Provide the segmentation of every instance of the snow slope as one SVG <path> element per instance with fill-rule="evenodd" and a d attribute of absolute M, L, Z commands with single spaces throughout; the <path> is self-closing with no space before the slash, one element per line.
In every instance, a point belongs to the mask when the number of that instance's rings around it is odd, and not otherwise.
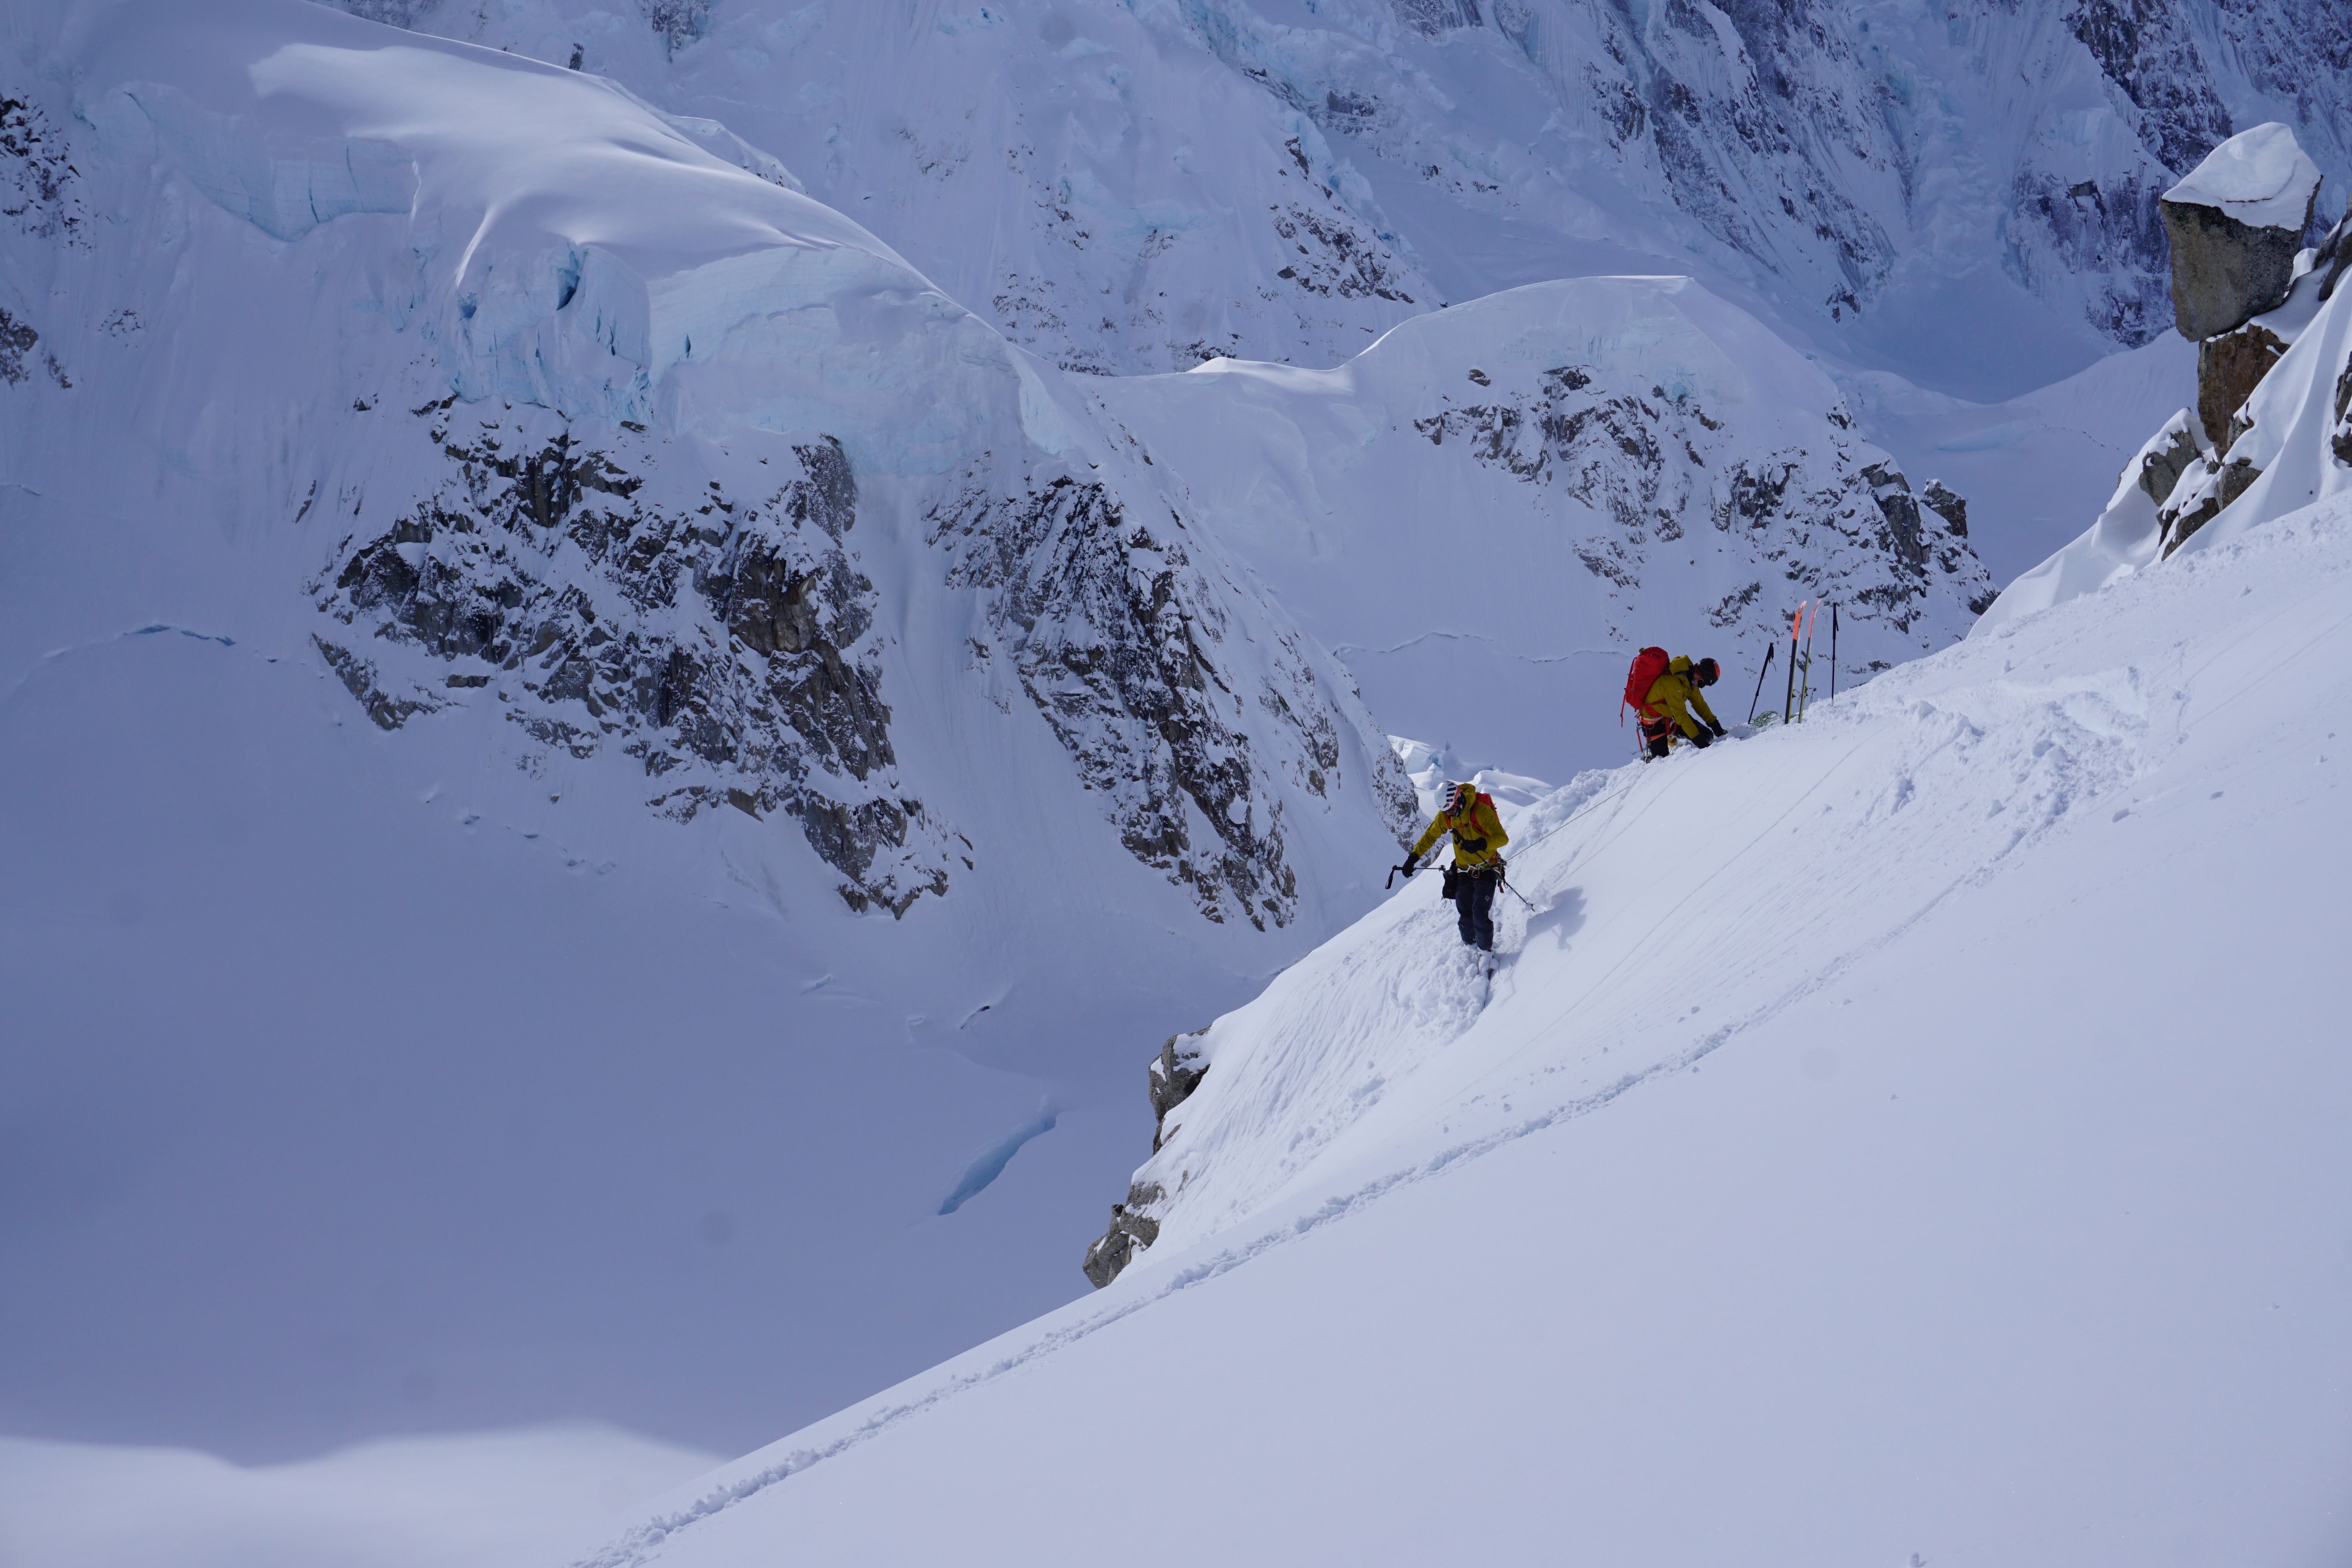
<path fill-rule="evenodd" d="M 2352 1208 L 2341 1131 L 2352 1111 L 2337 909 L 2352 859 L 2340 799 L 2352 727 L 2352 508 L 2338 497 L 1893 670 L 1788 728 L 1574 782 L 1518 817 L 1501 972 L 1484 1008 L 1428 880 L 1417 880 L 1210 1031 L 1208 1075 L 1143 1175 L 1166 1184 L 1161 1237 L 1113 1286 L 686 1487 L 589 1563 L 715 1564 L 809 1559 L 1095 1561 L 1107 1539 L 1135 1562 L 2043 1563 L 2336 1562 L 2352 1542 L 2344 1479 L 2352 1458 Z"/>
<path fill-rule="evenodd" d="M 240 1468 L 210 1455 L 171 1449 L 130 1450 L 0 1438 L 0 1559 L 14 1564 L 71 1564 L 75 1568 L 151 1568 L 218 1563 L 246 1568 L 479 1568 L 556 1558 L 596 1540 L 658 1492 L 709 1467 L 717 1457 L 596 1426 L 377 1441 L 311 1460 Z"/>

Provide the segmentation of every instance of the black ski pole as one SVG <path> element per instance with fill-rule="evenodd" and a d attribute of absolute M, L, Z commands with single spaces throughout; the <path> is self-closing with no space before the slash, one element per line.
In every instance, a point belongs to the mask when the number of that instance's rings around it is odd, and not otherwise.
<path fill-rule="evenodd" d="M 1832 701 L 1836 693 L 1837 651 L 1839 616 L 1839 606 L 1834 601 L 1832 605 L 1832 630 L 1831 655 L 1832 661 L 1830 672 L 1830 695 Z"/>
<path fill-rule="evenodd" d="M 1751 699 L 1751 706 L 1748 722 L 1753 723 L 1756 709 L 1760 698 L 1761 686 L 1777 652 L 1777 639 L 1768 646 L 1768 658 L 1760 668 L 1755 691 Z"/>

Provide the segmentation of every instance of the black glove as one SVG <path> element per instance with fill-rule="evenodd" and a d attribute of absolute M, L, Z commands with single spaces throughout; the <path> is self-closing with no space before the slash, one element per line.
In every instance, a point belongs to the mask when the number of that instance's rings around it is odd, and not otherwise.
<path fill-rule="evenodd" d="M 1697 733 L 1689 737 L 1691 742 L 1696 748 L 1704 749 L 1712 744 L 1712 736 L 1704 729 Z"/>
<path fill-rule="evenodd" d="M 1727 734 L 1727 728 L 1718 721 L 1708 720 L 1707 725 L 1714 737 L 1718 739 L 1723 738 Z"/>
<path fill-rule="evenodd" d="M 1409 854 L 1399 868 L 1408 879 L 1412 876 L 1419 868 L 1417 856 Z"/>

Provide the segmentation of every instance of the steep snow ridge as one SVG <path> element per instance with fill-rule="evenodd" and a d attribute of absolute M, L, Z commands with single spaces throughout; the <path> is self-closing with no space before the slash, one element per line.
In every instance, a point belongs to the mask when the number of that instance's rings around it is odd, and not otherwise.
<path fill-rule="evenodd" d="M 1652 643 L 1718 658 L 1728 673 L 1716 697 L 1739 717 L 1759 668 L 1801 599 L 1842 602 L 1840 659 L 1850 676 L 1930 650 L 1961 636 L 1993 588 L 1968 540 L 1958 498 L 1925 484 L 1916 493 L 1885 452 L 1862 439 L 1829 377 L 1748 315 L 1685 278 L 1613 278 L 1536 284 L 1414 319 L 1328 373 L 1221 360 L 1186 374 L 1085 384 L 1096 404 L 1184 482 L 1201 512 L 1315 635 L 1340 652 L 1391 728 L 1454 743 L 1475 766 L 1502 763 L 1557 779 L 1624 754 L 1617 699 L 1633 650 Z"/>
<path fill-rule="evenodd" d="M 1887 674 L 1791 727 L 1570 785 L 1518 821 L 1517 879 L 1538 910 L 1510 905 L 1493 999 L 1481 1011 L 1425 882 L 1415 883 L 1212 1030 L 1209 1071 L 1151 1171 L 1175 1179 L 1160 1242 L 1110 1288 L 686 1487 L 591 1563 L 750 1564 L 783 1551 L 919 1559 L 952 1551 L 1075 1564 L 1131 1522 L 1139 1451 L 1182 1466 L 1186 1503 L 1126 1549 L 1138 1563 L 1187 1563 L 1235 1540 L 1287 1560 L 1699 1561 L 1788 1542 L 1764 1559 L 2139 1561 L 2191 1533 L 2269 1560 L 2320 1560 L 2341 1535 L 2340 1485 L 2352 1425 L 2315 1390 L 2346 1375 L 2352 1251 L 2310 1245 L 2352 1222 L 2334 1166 L 2352 1081 L 2332 1023 L 2347 1000 L 2327 911 L 2352 866 L 2337 805 L 2352 717 L 2352 509 L 2340 498 Z M 2267 697 L 2285 659 L 2315 672 L 2289 706 Z"/>
<path fill-rule="evenodd" d="M 1685 752 L 1668 765 L 1588 774 L 1540 801 L 1511 824 L 1513 898 L 1498 916 L 1498 945 L 1516 956 L 1495 980 L 1494 1013 L 1454 933 L 1454 915 L 1428 879 L 1283 974 L 1261 1001 L 1217 1022 L 1196 1047 L 1208 1076 L 1170 1121 L 1161 1149 L 1137 1173 L 1129 1205 L 1160 1221 L 1163 1256 L 1246 1219 L 1323 1160 L 1359 1170 L 1406 1136 L 1423 1136 L 1433 1107 L 1482 1121 L 1496 1111 L 1543 1118 L 1590 1108 L 1655 1073 L 1690 1064 L 1822 985 L 2052 831 L 2084 821 L 2152 764 L 2147 679 L 2137 667 L 2026 679 L 1939 662 L 1901 668 L 1808 713 L 1801 741 L 1768 735 L 1720 760 Z M 1646 873 L 1699 837 L 1724 853 L 1680 876 Z"/>

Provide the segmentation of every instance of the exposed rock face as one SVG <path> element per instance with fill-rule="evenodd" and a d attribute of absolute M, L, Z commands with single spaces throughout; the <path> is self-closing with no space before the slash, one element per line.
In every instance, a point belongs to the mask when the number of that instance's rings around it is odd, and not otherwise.
<path fill-rule="evenodd" d="M 1943 519 L 1949 531 L 1956 538 L 1968 538 L 1967 504 L 1965 499 L 1939 479 L 1931 479 L 1920 498 L 1921 503 Z"/>
<path fill-rule="evenodd" d="M 1202 913 L 1217 921 L 1235 915 L 1258 927 L 1286 924 L 1297 910 L 1297 878 L 1286 860 L 1282 803 L 1260 784 L 1260 769 L 1282 764 L 1310 795 L 1328 795 L 1342 759 L 1341 735 L 1317 685 L 1311 651 L 1293 632 L 1257 646 L 1263 674 L 1235 668 L 1226 616 L 1187 547 L 1181 520 L 1171 512 L 1164 527 L 1131 514 L 1103 484 L 1060 475 L 1006 493 L 974 468 L 960 496 L 929 511 L 929 542 L 950 553 L 949 585 L 982 590 L 992 641 L 973 643 L 974 661 L 1005 668 L 1076 760 L 1083 781 L 1101 796 L 1127 849 L 1190 889 Z M 1368 782 L 1384 816 L 1401 835 L 1414 814 L 1412 789 L 1383 744 Z M 1262 754 L 1251 727 L 1263 715 L 1300 748 L 1294 755 Z"/>
<path fill-rule="evenodd" d="M 2231 423 L 2254 388 L 2286 350 L 2286 342 L 2261 325 L 2250 323 L 2232 331 L 2200 342 L 2198 416 L 2209 441 L 2215 450 L 2226 450 L 2235 438 Z"/>
<path fill-rule="evenodd" d="M 2253 228 L 2212 207 L 2166 202 L 2160 204 L 2172 252 L 2171 289 L 2176 325 L 2183 337 L 2195 341 L 2231 331 L 2284 301 L 2292 281 L 2294 258 L 2302 247 L 2304 226 Z"/>
<path fill-rule="evenodd" d="M 1458 28 L 1477 26 L 1482 24 L 1475 0 L 1392 0 L 1399 20 L 1427 36 L 1434 37 Z"/>
<path fill-rule="evenodd" d="M 2137 481 L 2143 491 L 2160 507 L 2170 498 L 2181 479 L 2202 455 L 2202 449 L 2189 427 L 2185 415 L 2180 415 L 2160 433 L 2158 441 L 2144 456 Z"/>
<path fill-rule="evenodd" d="M 2168 557 L 2239 497 L 2259 478 L 2262 472 L 2251 460 L 2224 458 L 2203 458 L 2192 466 L 2158 512 L 2161 555 Z"/>
<path fill-rule="evenodd" d="M 1125 1202 L 1114 1204 L 1107 1232 L 1088 1246 L 1081 1268 L 1097 1289 L 1108 1285 L 1132 1258 L 1136 1251 L 1151 1247 L 1160 1233 L 1160 1222 L 1149 1211 L 1166 1198 L 1165 1189 L 1157 1182 L 1133 1182 Z M 1153 1151 L 1156 1154 L 1173 1130 L 1167 1125 L 1167 1117 L 1196 1090 L 1209 1069 L 1202 1050 L 1208 1030 L 1204 1028 L 1170 1037 L 1150 1066 L 1148 1092 L 1156 1120 Z"/>
<path fill-rule="evenodd" d="M 2231 331 L 2285 301 L 2292 284 L 2295 262 L 2315 210 L 2321 174 L 2285 125 L 2271 121 L 2237 133 L 2217 146 L 2163 197 L 2161 205 L 2171 248 L 2171 290 L 2177 325 L 2182 336 L 2195 342 Z"/>
<path fill-rule="evenodd" d="M 2352 359 L 2348 359 L 2335 385 L 2334 406 L 2335 426 L 2331 433 L 2331 449 L 2337 461 L 2352 467 Z"/>
<path fill-rule="evenodd" d="M 1539 398 L 1476 404 L 1414 420 L 1413 428 L 1435 445 L 1465 440 L 1475 459 L 1533 485 L 1554 485 L 1610 518 L 1615 528 L 1579 548 L 1586 568 L 1631 599 L 1638 591 L 1649 554 L 1681 540 L 1685 518 L 1702 518 L 1753 559 L 1759 576 L 1726 601 L 1717 624 L 1729 626 L 1762 593 L 1768 572 L 1907 632 L 1936 594 L 1948 588 L 1974 612 L 1991 601 L 1993 585 L 1964 536 L 1944 521 L 1958 508 L 1933 512 L 1926 521 L 1904 476 L 1886 463 L 1870 465 L 1840 437 L 1828 451 L 1793 446 L 1768 453 L 1738 449 L 1735 434 L 1692 397 L 1652 386 L 1646 395 L 1612 395 L 1588 368 L 1570 365 L 1543 373 Z"/>
<path fill-rule="evenodd" d="M 1158 1152 L 1171 1130 L 1167 1126 L 1167 1116 L 1191 1096 L 1207 1074 L 1208 1065 L 1201 1049 L 1207 1032 L 1206 1028 L 1170 1037 L 1149 1068 L 1149 1096 L 1155 1118 L 1153 1152 Z"/>
<path fill-rule="evenodd" d="M 0 216 L 15 223 L 26 234 L 86 248 L 85 225 L 89 216 L 79 195 L 79 174 L 70 158 L 68 147 L 39 106 L 9 97 L 0 97 Z"/>
<path fill-rule="evenodd" d="M 2317 297 L 2323 303 L 2330 299 L 2347 270 L 2352 268 L 2352 198 L 2347 198 L 2346 212 L 2316 247 L 2313 271 L 2321 279 Z"/>
<path fill-rule="evenodd" d="M 567 421 L 548 410 L 457 405 L 453 398 L 416 410 L 449 467 L 442 484 L 384 527 L 348 534 L 312 591 L 320 610 L 376 642 L 407 646 L 449 667 L 440 689 L 391 675 L 339 639 L 319 638 L 322 655 L 377 724 L 391 730 L 482 689 L 533 739 L 583 759 L 609 747 L 641 760 L 656 809 L 681 821 L 722 805 L 759 816 L 781 811 L 799 820 L 813 848 L 845 877 L 839 890 L 851 906 L 904 911 L 919 894 L 947 889 L 944 836 L 898 782 L 874 634 L 875 587 L 853 564 L 844 542 L 856 520 L 857 482 L 837 444 L 824 439 L 785 447 L 769 492 L 736 498 L 714 479 L 699 496 L 651 489 L 652 438 L 625 428 Z"/>
<path fill-rule="evenodd" d="M 1087 1247 L 1081 1270 L 1097 1289 L 1106 1287 L 1123 1270 L 1138 1249 L 1149 1247 L 1157 1239 L 1160 1223 L 1141 1211 L 1163 1198 L 1164 1193 L 1157 1184 L 1132 1185 L 1126 1202 L 1112 1204 L 1110 1223 L 1104 1235 Z"/>
<path fill-rule="evenodd" d="M 39 333 L 28 324 L 17 321 L 4 308 L 0 308 L 0 380 L 11 384 L 21 383 L 26 377 L 25 358 L 39 342 Z"/>

